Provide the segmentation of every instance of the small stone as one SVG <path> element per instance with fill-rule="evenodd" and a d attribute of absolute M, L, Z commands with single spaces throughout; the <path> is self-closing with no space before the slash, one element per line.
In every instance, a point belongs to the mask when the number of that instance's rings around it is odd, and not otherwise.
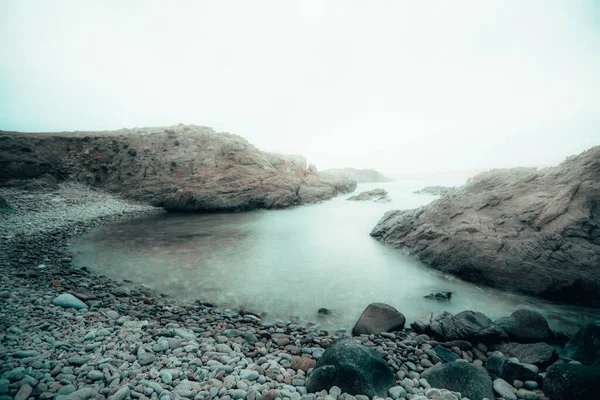
<path fill-rule="evenodd" d="M 337 398 L 342 393 L 341 389 L 337 386 L 332 386 L 329 391 L 329 393 L 332 397 Z"/>
<path fill-rule="evenodd" d="M 237 389 L 236 389 L 231 391 L 231 398 L 235 400 L 241 399 L 245 399 L 246 397 L 247 393 L 245 390 Z"/>
<path fill-rule="evenodd" d="M 113 395 L 108 397 L 108 400 L 123 400 L 127 399 L 130 395 L 130 389 L 128 386 L 124 386 L 120 388 L 119 388 Z"/>
<path fill-rule="evenodd" d="M 77 356 L 76 356 L 68 359 L 68 363 L 72 365 L 79 366 L 86 364 L 87 360 L 85 357 Z"/>
<path fill-rule="evenodd" d="M 34 389 L 28 384 L 23 384 L 20 388 L 16 395 L 15 394 L 14 400 L 27 400 Z"/>
<path fill-rule="evenodd" d="M 88 372 L 87 377 L 89 379 L 96 381 L 104 379 L 104 375 L 101 371 L 95 370 L 93 370 Z"/>
<path fill-rule="evenodd" d="M 240 373 L 240 378 L 242 379 L 246 379 L 252 381 L 258 379 L 259 375 L 260 374 L 256 371 L 252 370 L 242 370 Z"/>
<path fill-rule="evenodd" d="M 529 390 L 534 390 L 538 388 L 539 386 L 539 384 L 535 381 L 525 381 L 524 383 L 524 387 Z"/>
<path fill-rule="evenodd" d="M 515 393 L 515 389 L 503 379 L 500 378 L 493 381 L 493 387 L 494 391 L 502 397 L 502 399 L 509 400 L 517 400 L 517 397 Z"/>
<path fill-rule="evenodd" d="M 517 392 L 517 396 L 519 399 L 530 400 L 537 400 L 537 393 L 524 389 L 519 389 Z"/>
<path fill-rule="evenodd" d="M 38 356 L 39 353 L 37 351 L 33 350 L 21 350 L 23 351 L 18 351 L 14 353 L 13 352 L 13 357 L 18 358 L 27 358 L 34 357 Z"/>
<path fill-rule="evenodd" d="M 87 309 L 88 307 L 86 304 L 74 296 L 68 293 L 62 293 L 53 300 L 53 304 L 60 307 L 67 308 L 74 308 L 78 310 L 83 309 Z"/>
<path fill-rule="evenodd" d="M 151 364 L 156 360 L 156 356 L 154 354 L 150 353 L 143 353 L 139 355 L 138 356 L 138 362 L 141 366 L 145 366 Z"/>
<path fill-rule="evenodd" d="M 404 398 L 408 395 L 407 394 L 406 390 L 401 386 L 395 386 L 391 388 L 387 391 L 392 399 L 396 400 L 400 398 Z"/>

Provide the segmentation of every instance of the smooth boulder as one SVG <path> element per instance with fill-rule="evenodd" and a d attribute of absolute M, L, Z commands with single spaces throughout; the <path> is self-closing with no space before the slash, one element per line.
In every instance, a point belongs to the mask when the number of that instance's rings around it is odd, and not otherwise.
<path fill-rule="evenodd" d="M 556 364 L 548 369 L 544 383 L 543 391 L 546 396 L 553 400 L 592 399 L 596 399 L 600 398 L 600 368 L 576 364 Z"/>
<path fill-rule="evenodd" d="M 493 348 L 505 354 L 518 358 L 521 363 L 533 364 L 541 367 L 545 367 L 552 364 L 558 359 L 558 355 L 555 349 L 546 343 L 542 342 L 527 344 L 523 344 L 511 342 L 512 343 L 506 343 L 494 346 Z"/>
<path fill-rule="evenodd" d="M 534 366 L 528 366 L 522 363 L 515 362 L 499 354 L 492 354 L 485 363 L 485 368 L 493 378 L 501 378 L 509 382 L 513 382 L 514 380 L 527 381 L 538 381 L 538 373 L 531 368 L 537 368 Z"/>
<path fill-rule="evenodd" d="M 81 309 L 87 309 L 88 307 L 86 304 L 74 296 L 68 293 L 62 293 L 53 300 L 53 304 L 65 308 L 72 308 L 80 310 Z"/>
<path fill-rule="evenodd" d="M 565 350 L 566 355 L 584 364 L 589 365 L 600 362 L 600 321 L 595 321 L 597 322 L 588 324 L 578 331 L 566 345 Z"/>
<path fill-rule="evenodd" d="M 356 339 L 342 339 L 333 343 L 323 354 L 316 364 L 312 373 L 306 381 L 306 387 L 309 392 L 317 392 L 323 390 L 328 390 L 333 386 L 337 386 L 344 392 L 354 395 L 361 394 L 371 397 L 375 396 L 386 397 L 390 388 L 396 384 L 394 374 L 385 361 L 372 349 L 367 348 Z"/>
<path fill-rule="evenodd" d="M 495 321 L 495 325 L 508 336 L 510 340 L 521 343 L 530 343 L 541 342 L 550 340 L 554 337 L 553 333 L 548 324 L 546 318 L 536 311 L 524 309 L 520 309 L 510 314 L 512 316 L 500 318 Z"/>
<path fill-rule="evenodd" d="M 352 335 L 357 336 L 363 334 L 378 334 L 384 332 L 389 332 L 403 330 L 406 320 L 405 316 L 393 307 L 383 303 L 372 303 L 365 309 L 352 330 Z"/>
<path fill-rule="evenodd" d="M 432 387 L 451 390 L 452 391 L 460 392 L 463 397 L 467 397 L 471 400 L 494 399 L 494 392 L 492 388 L 492 382 L 486 370 L 482 367 L 464 362 L 454 362 L 435 366 L 424 371 L 421 375 Z"/>

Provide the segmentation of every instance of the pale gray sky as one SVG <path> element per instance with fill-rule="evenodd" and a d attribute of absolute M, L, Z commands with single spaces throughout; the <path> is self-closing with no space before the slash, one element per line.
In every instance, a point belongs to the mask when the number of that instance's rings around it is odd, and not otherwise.
<path fill-rule="evenodd" d="M 30 131 L 97 130 L 193 123 L 242 135 L 263 150 L 303 154 L 320 169 L 345 166 L 374 167 L 389 173 L 426 172 L 554 163 L 600 142 L 600 2 L 594 0 L 350 1 L 109 1 L 51 1 L 1 0 L 0 5 L 0 129 Z"/>

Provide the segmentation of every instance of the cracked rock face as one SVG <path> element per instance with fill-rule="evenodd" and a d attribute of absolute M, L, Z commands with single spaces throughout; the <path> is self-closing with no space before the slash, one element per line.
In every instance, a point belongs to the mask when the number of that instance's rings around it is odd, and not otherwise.
<path fill-rule="evenodd" d="M 597 303 L 600 297 L 600 145 L 583 153 L 569 158 L 558 166 L 539 170 L 532 168 L 520 168 L 490 171 L 476 176 L 465 185 L 428 205 L 415 210 L 387 212 L 371 232 L 372 236 L 392 246 L 407 249 L 427 264 L 439 270 L 457 275 L 466 280 L 534 295 L 576 303 Z"/>
<path fill-rule="evenodd" d="M 262 152 L 239 135 L 216 132 L 209 128 L 182 124 L 165 128 L 139 128 L 105 132 L 78 132 L 31 134 L 27 133 L 11 133 L 10 140 L 0 140 L 0 185 L 14 184 L 22 179 L 36 179 L 47 174 L 60 179 L 72 179 L 132 199 L 178 211 L 232 211 L 259 208 L 280 208 L 330 199 L 340 193 L 352 192 L 356 186 L 355 182 L 347 178 L 333 178 L 321 179 L 314 166 L 307 166 L 305 157 Z"/>

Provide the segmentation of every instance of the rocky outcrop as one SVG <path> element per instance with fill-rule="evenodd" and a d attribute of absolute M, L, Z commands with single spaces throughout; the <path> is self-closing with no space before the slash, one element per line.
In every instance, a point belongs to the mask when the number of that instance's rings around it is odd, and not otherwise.
<path fill-rule="evenodd" d="M 262 152 L 241 137 L 226 133 L 217 133 L 209 128 L 185 125 L 166 128 L 140 128 L 108 132 L 30 133 L 11 133 L 0 140 L 0 185 L 15 185 L 19 180 L 37 178 L 47 174 L 61 181 L 67 179 L 76 180 L 132 199 L 178 211 L 228 211 L 258 208 L 280 208 L 329 199 L 338 194 L 354 191 L 356 183 L 349 179 L 333 178 L 322 179 L 314 166 L 307 166 L 305 157 Z"/>
<path fill-rule="evenodd" d="M 374 169 L 339 168 L 341 169 L 328 169 L 321 172 L 321 176 L 324 178 L 333 179 L 333 178 L 337 179 L 344 178 L 351 179 L 359 183 L 370 183 L 389 182 L 394 180 L 386 176 L 380 172 Z"/>
<path fill-rule="evenodd" d="M 372 236 L 392 246 L 408 249 L 424 262 L 439 270 L 457 275 L 467 280 L 525 293 L 572 302 L 597 303 L 600 296 L 600 147 L 595 147 L 585 152 L 569 158 L 558 166 L 541 170 L 522 168 L 490 171 L 476 176 L 464 186 L 424 207 L 407 211 L 391 211 L 385 214 L 372 231 Z"/>
<path fill-rule="evenodd" d="M 600 321 L 595 321 L 597 322 L 587 324 L 577 332 L 565 346 L 565 351 L 566 355 L 586 365 L 597 364 L 600 366 Z"/>
<path fill-rule="evenodd" d="M 558 364 L 549 368 L 544 383 L 544 390 L 546 395 L 553 400 L 589 399 L 598 398 L 600 391 L 600 368 L 574 364 Z"/>
<path fill-rule="evenodd" d="M 436 186 L 428 186 L 413 192 L 415 193 L 413 194 L 428 194 L 441 196 L 452 193 L 453 192 L 455 188 L 454 187 Z"/>
<path fill-rule="evenodd" d="M 362 192 L 360 194 L 349 197 L 347 200 L 354 201 L 372 201 L 382 203 L 392 201 L 388 197 L 388 192 L 383 189 L 373 189 L 373 190 Z"/>

